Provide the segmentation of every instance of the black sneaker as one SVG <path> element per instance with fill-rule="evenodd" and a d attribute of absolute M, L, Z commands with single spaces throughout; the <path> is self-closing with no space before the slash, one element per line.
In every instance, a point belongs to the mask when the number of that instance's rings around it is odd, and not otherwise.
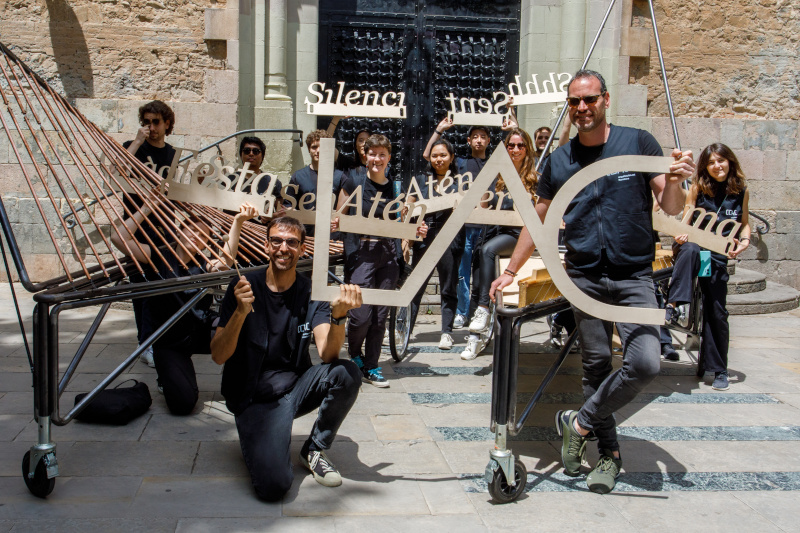
<path fill-rule="evenodd" d="M 381 368 L 377 366 L 377 368 L 366 370 L 368 369 L 362 369 L 362 381 L 369 383 L 379 388 L 385 388 L 389 387 L 389 383 L 387 379 L 382 375 Z"/>
<path fill-rule="evenodd" d="M 678 353 L 671 344 L 665 343 L 661 345 L 661 353 L 665 360 L 670 361 L 679 361 L 679 355 Z"/>
<path fill-rule="evenodd" d="M 587 484 L 589 489 L 593 492 L 601 494 L 606 494 L 610 492 L 614 489 L 616 480 L 620 474 L 622 464 L 622 460 L 614 457 L 612 452 L 608 450 L 600 449 L 600 458 L 596 466 L 587 477 Z"/>
<path fill-rule="evenodd" d="M 310 470 L 315 480 L 323 486 L 332 487 L 340 486 L 343 482 L 340 474 L 329 460 L 323 451 L 315 451 L 308 452 L 307 456 L 301 453 L 300 458 L 302 464 Z"/>
<path fill-rule="evenodd" d="M 727 371 L 723 371 L 715 373 L 715 378 L 712 385 L 712 389 L 722 391 L 729 390 L 729 377 Z"/>

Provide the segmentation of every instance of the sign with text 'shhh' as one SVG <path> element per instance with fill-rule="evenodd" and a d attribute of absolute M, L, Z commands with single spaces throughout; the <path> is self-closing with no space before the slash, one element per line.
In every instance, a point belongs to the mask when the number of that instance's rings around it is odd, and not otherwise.
<path fill-rule="evenodd" d="M 388 91 L 382 94 L 377 91 L 359 90 L 352 89 L 345 92 L 345 82 L 340 81 L 335 89 L 326 87 L 324 82 L 315 82 L 309 85 L 308 91 L 316 100 L 311 102 L 307 96 L 304 101 L 307 107 L 307 113 L 311 115 L 340 116 L 375 118 L 406 118 L 405 93 L 401 92 Z"/>
<path fill-rule="evenodd" d="M 549 79 L 543 79 L 540 85 L 537 73 L 532 75 L 530 80 L 523 83 L 519 75 L 515 76 L 515 81 L 508 84 L 508 92 L 500 91 L 492 92 L 492 99 L 486 98 L 477 98 L 457 97 L 451 92 L 446 99 L 450 104 L 448 115 L 455 125 L 495 126 L 499 127 L 503 125 L 503 120 L 510 115 L 509 105 L 517 106 L 547 103 L 563 103 L 568 95 L 566 89 L 571 79 L 571 74 L 565 73 L 549 73 Z"/>

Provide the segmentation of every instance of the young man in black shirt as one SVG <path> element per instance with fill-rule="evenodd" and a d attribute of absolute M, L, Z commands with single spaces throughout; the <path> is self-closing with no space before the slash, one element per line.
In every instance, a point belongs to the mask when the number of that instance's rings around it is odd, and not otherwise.
<path fill-rule="evenodd" d="M 175 122 L 175 116 L 173 110 L 166 104 L 159 100 L 154 100 L 140 107 L 138 111 L 139 128 L 135 139 L 124 142 L 123 146 L 140 161 L 162 177 L 166 178 L 176 152 L 174 148 L 165 141 L 166 136 L 172 133 Z M 144 341 L 143 332 L 142 311 L 146 300 L 139 298 L 132 301 L 137 329 L 139 342 Z M 134 213 L 142 204 L 137 195 L 131 194 L 131 200 L 126 196 L 124 200 L 125 205 Z M 152 348 L 142 353 L 140 359 L 149 366 L 155 368 Z M 158 224 L 155 229 L 145 224 L 145 232 L 157 232 L 164 235 L 163 229 Z M 137 232 L 136 240 L 145 241 L 143 234 Z M 135 277 L 132 281 L 138 282 L 145 281 L 141 278 Z"/>
<path fill-rule="evenodd" d="M 677 214 L 683 208 L 685 196 L 680 183 L 692 175 L 695 167 L 691 152 L 672 151 L 671 173 L 658 175 L 638 172 L 620 172 L 605 176 L 580 192 L 571 202 L 564 217 L 567 273 L 580 290 L 600 301 L 623 306 L 657 308 L 651 273 L 655 249 L 652 236 L 652 193 L 666 214 Z M 657 375 L 660 365 L 659 331 L 656 326 L 616 323 L 624 348 L 623 367 L 613 371 L 611 346 L 612 324 L 574 309 L 581 343 L 584 370 L 583 390 L 586 401 L 579 411 L 558 412 L 556 419 L 558 433 L 563 436 L 561 455 L 565 474 L 578 477 L 590 431 L 597 437 L 601 458 L 586 480 L 590 490 L 601 493 L 612 491 L 622 465 L 613 414 L 627 404 Z M 595 71 L 581 70 L 576 73 L 568 88 L 569 117 L 579 133 L 571 141 L 555 150 L 547 159 L 538 186 L 537 213 L 543 221 L 556 192 L 576 173 L 596 161 L 620 155 L 663 155 L 654 137 L 646 131 L 610 125 L 606 120 L 605 111 L 609 106 L 610 97 L 602 76 Z M 492 295 L 513 282 L 513 277 L 535 248 L 527 228 L 523 228 L 508 268 L 492 285 Z"/>
<path fill-rule="evenodd" d="M 305 194 L 314 194 L 314 202 L 302 203 L 304 209 L 314 209 L 318 195 L 317 191 L 319 160 L 320 139 L 332 137 L 325 130 L 314 130 L 309 133 L 305 140 L 311 159 L 310 164 L 295 172 L 290 179 L 288 190 L 298 203 L 298 209 Z M 341 188 L 342 170 L 334 169 L 332 197 L 337 197 Z M 314 236 L 314 225 L 306 225 L 306 232 L 308 236 Z M 330 197 L 324 193 L 321 200 L 330 201 Z"/>
<path fill-rule="evenodd" d="M 361 289 L 354 285 L 340 285 L 340 297 L 330 303 L 311 301 L 311 281 L 296 272 L 297 261 L 305 252 L 304 226 L 290 216 L 271 220 L 268 226 L 266 248 L 270 261 L 267 269 L 248 274 L 232 281 L 221 304 L 219 326 L 211 343 L 212 359 L 223 365 L 222 392 L 229 410 L 234 414 L 243 455 L 257 495 L 267 501 L 279 501 L 292 485 L 293 474 L 289 451 L 293 419 L 320 408 L 311 434 L 302 447 L 300 459 L 321 485 L 334 487 L 341 484 L 341 476 L 323 452 L 331 446 L 339 428 L 355 401 L 360 387 L 360 371 L 353 362 L 339 359 L 348 311 L 361 306 Z M 312 333 L 322 364 L 312 365 L 309 350 Z"/>

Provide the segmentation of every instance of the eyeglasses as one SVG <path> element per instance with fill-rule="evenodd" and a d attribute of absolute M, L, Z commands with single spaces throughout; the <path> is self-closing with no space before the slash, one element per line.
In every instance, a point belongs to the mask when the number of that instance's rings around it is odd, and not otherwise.
<path fill-rule="evenodd" d="M 142 119 L 141 124 L 143 126 L 148 126 L 152 124 L 154 126 L 158 126 L 161 122 L 162 119 L 158 118 L 153 118 L 155 119 Z"/>
<path fill-rule="evenodd" d="M 588 106 L 596 103 L 604 94 L 599 94 L 597 95 L 591 95 L 580 97 L 568 97 L 566 100 L 568 105 L 573 108 L 577 108 L 580 104 L 581 100 Z"/>
<path fill-rule="evenodd" d="M 508 143 L 506 146 L 508 150 L 514 149 L 515 148 L 521 150 L 526 149 L 526 147 L 524 143 Z"/>
<path fill-rule="evenodd" d="M 289 249 L 295 250 L 299 247 L 301 243 L 299 239 L 293 238 L 285 239 L 278 237 L 269 237 L 269 242 L 272 248 L 278 249 L 285 243 Z"/>
<path fill-rule="evenodd" d="M 254 155 L 260 155 L 263 151 L 259 148 L 252 148 L 246 147 L 241 150 L 242 154 L 247 155 L 253 154 Z"/>

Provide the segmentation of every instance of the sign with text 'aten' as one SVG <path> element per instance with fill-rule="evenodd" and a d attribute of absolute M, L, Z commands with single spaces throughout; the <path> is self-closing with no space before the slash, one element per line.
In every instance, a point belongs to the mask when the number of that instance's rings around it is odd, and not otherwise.
<path fill-rule="evenodd" d="M 637 308 L 617 306 L 600 302 L 583 293 L 571 280 L 562 266 L 557 243 L 558 230 L 569 203 L 585 187 L 600 178 L 621 171 L 667 173 L 673 160 L 669 157 L 637 156 L 619 156 L 596 162 L 577 173 L 561 188 L 552 201 L 544 221 L 540 220 L 531 201 L 515 202 L 521 216 L 537 247 L 546 268 L 558 290 L 576 307 L 593 316 L 610 321 L 657 325 L 664 324 L 664 310 L 656 308 Z M 503 177 L 512 198 L 525 199 L 529 197 L 506 150 L 495 150 L 481 171 L 436 237 L 425 255 L 409 276 L 400 290 L 362 289 L 363 303 L 405 307 L 419 290 L 443 254 L 480 200 L 483 193 L 498 174 Z M 313 261 L 312 300 L 333 301 L 339 294 L 338 288 L 327 284 L 328 254 L 315 254 Z M 334 143 L 333 139 L 321 139 L 319 187 L 322 191 L 332 187 L 333 175 Z M 332 208 L 323 201 L 318 207 L 315 245 L 325 249 L 329 246 L 330 226 L 322 223 L 330 219 Z M 687 233 L 693 241 L 698 232 L 708 232 L 697 227 L 683 224 L 678 234 Z"/>
<path fill-rule="evenodd" d="M 307 96 L 304 101 L 307 107 L 307 113 L 313 115 L 363 117 L 368 118 L 406 118 L 405 93 L 401 92 L 387 91 L 382 94 L 377 91 L 345 89 L 345 82 L 340 81 L 335 88 L 327 88 L 324 82 L 315 82 L 309 85 L 308 91 L 316 101 L 311 101 Z"/>
<path fill-rule="evenodd" d="M 567 72 L 558 74 L 550 73 L 548 78 L 542 80 L 541 85 L 536 74 L 531 75 L 531 79 L 523 83 L 519 75 L 515 76 L 515 81 L 508 84 L 508 92 L 498 91 L 492 93 L 492 99 L 486 98 L 459 98 L 451 92 L 446 99 L 450 104 L 448 115 L 455 125 L 461 125 L 502 126 L 504 118 L 508 117 L 510 113 L 509 105 L 517 106 L 548 103 L 563 103 L 568 95 L 566 89 L 572 76 Z"/>

